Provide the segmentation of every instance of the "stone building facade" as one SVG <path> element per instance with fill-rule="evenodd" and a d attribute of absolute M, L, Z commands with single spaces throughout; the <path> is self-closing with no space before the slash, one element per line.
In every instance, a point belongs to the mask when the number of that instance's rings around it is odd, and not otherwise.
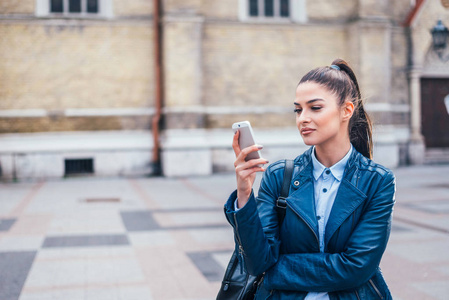
<path fill-rule="evenodd" d="M 439 18 L 449 26 L 449 11 L 446 0 L 348 0 L 338 1 L 316 0 L 231 0 L 215 1 L 193 0 L 160 0 L 160 43 L 162 71 L 162 117 L 158 146 L 153 141 L 152 118 L 156 111 L 156 80 L 154 11 L 154 0 L 29 0 L 19 1 L 5 0 L 0 3 L 0 156 L 2 177 L 7 179 L 18 178 L 61 177 L 70 174 L 71 163 L 88 164 L 86 172 L 98 175 L 142 175 L 156 172 L 153 149 L 159 147 L 162 173 L 167 176 L 203 175 L 230 170 L 233 160 L 231 123 L 242 120 L 251 121 L 259 143 L 265 146 L 263 153 L 271 162 L 284 157 L 293 158 L 307 148 L 296 131 L 292 104 L 295 87 L 302 75 L 314 67 L 330 64 L 333 59 L 339 57 L 349 61 L 359 78 L 367 109 L 375 123 L 375 159 L 390 167 L 412 163 L 423 163 L 429 150 L 422 128 L 421 84 L 433 87 L 432 78 L 444 86 L 449 77 L 449 64 L 433 52 L 430 30 Z M 441 118 L 449 117 L 446 111 L 436 109 Z M 439 145 L 440 153 L 449 145 Z"/>

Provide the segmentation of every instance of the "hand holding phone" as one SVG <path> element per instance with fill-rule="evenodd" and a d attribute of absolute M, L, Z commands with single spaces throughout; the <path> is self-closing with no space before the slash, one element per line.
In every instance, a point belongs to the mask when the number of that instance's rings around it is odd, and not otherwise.
<path fill-rule="evenodd" d="M 253 131 L 249 122 L 247 121 L 234 123 L 232 126 L 233 131 L 234 131 L 233 148 L 236 155 L 236 160 L 234 164 L 237 178 L 237 191 L 238 207 L 243 207 L 247 202 L 251 194 L 253 184 L 256 176 L 256 172 L 262 172 L 266 170 L 262 166 L 269 162 L 262 158 L 259 151 L 262 147 L 256 144 Z"/>
<path fill-rule="evenodd" d="M 251 146 L 256 145 L 253 131 L 251 125 L 249 121 L 243 121 L 241 122 L 237 122 L 232 125 L 232 128 L 235 134 L 237 130 L 238 132 L 239 130 L 239 144 L 240 150 L 242 150 L 246 148 Z M 253 151 L 255 152 L 250 152 L 246 157 L 245 161 L 247 161 L 253 159 L 257 159 L 261 158 L 260 152 L 258 151 Z"/>

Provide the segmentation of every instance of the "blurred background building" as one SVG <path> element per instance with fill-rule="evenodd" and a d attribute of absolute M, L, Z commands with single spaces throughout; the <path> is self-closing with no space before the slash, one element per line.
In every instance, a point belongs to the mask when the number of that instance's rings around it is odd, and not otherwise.
<path fill-rule="evenodd" d="M 231 123 L 243 120 L 251 121 L 259 143 L 264 145 L 264 156 L 272 161 L 286 157 L 293 158 L 306 149 L 296 129 L 292 103 L 297 82 L 309 69 L 329 64 L 337 57 L 346 59 L 353 66 L 360 81 L 367 108 L 375 122 L 375 159 L 388 166 L 449 161 L 449 115 L 443 100 L 449 94 L 448 33 L 444 26 L 449 24 L 449 0 L 222 0 L 218 1 L 204 0 L 1 0 L 0 5 L 0 151 L 1 175 L 3 179 L 45 178 L 89 173 L 100 176 L 161 174 L 168 176 L 205 175 L 231 169 L 233 160 Z"/>

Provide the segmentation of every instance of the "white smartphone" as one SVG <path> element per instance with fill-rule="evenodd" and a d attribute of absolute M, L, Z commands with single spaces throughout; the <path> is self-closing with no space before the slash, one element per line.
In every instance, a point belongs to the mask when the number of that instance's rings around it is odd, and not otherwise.
<path fill-rule="evenodd" d="M 248 147 L 256 144 L 255 141 L 254 134 L 251 125 L 249 121 L 240 121 L 242 122 L 237 122 L 232 125 L 232 128 L 235 134 L 236 131 L 240 131 L 239 140 L 239 145 L 241 150 Z M 257 159 L 261 157 L 259 150 L 254 152 L 252 152 L 246 157 L 246 161 L 250 160 L 251 159 Z"/>

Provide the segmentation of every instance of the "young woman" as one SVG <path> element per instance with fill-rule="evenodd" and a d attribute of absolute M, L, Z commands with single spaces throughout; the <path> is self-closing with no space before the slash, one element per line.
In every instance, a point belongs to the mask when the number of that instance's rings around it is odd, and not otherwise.
<path fill-rule="evenodd" d="M 269 162 L 264 159 L 245 161 L 245 157 L 251 152 L 261 150 L 261 145 L 240 149 L 238 143 L 239 132 L 234 135 L 233 146 L 236 155 L 235 168 L 237 180 L 237 189 L 230 197 L 225 206 L 227 217 L 233 227 L 248 273 L 255 275 L 264 274 L 264 279 L 256 294 L 256 299 L 303 299 L 312 300 L 355 299 L 391 299 L 391 295 L 379 269 L 379 265 L 389 237 L 395 190 L 395 178 L 390 170 L 372 161 L 372 144 L 371 123 L 363 107 L 360 91 L 354 72 L 344 60 L 337 59 L 328 67 L 321 67 L 308 72 L 297 85 L 294 103 L 297 126 L 305 144 L 313 146 L 294 160 L 294 168 L 284 221 L 279 225 L 276 209 L 276 201 L 280 193 L 283 180 L 284 161 L 273 163 L 266 169 L 259 166 Z M 256 172 L 264 172 L 257 199 L 252 190 Z"/>

